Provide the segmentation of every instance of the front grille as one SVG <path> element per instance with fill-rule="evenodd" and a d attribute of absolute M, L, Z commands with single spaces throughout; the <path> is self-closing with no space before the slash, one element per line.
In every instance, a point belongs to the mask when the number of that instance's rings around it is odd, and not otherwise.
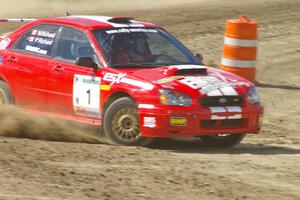
<path fill-rule="evenodd" d="M 247 119 L 226 119 L 222 120 L 201 120 L 200 123 L 201 128 L 211 129 L 211 128 L 215 129 L 216 128 L 240 128 L 245 126 L 246 120 Z"/>
<path fill-rule="evenodd" d="M 243 97 L 239 96 L 207 96 L 209 97 L 204 97 L 201 99 L 200 100 L 200 104 L 205 107 L 214 107 L 231 106 L 240 106 L 242 105 L 244 101 Z"/>
<path fill-rule="evenodd" d="M 229 127 L 227 126 L 231 127 L 235 127 L 243 125 L 242 124 L 242 119 L 228 119 L 226 120 L 221 120 L 220 125 L 222 127 Z"/>

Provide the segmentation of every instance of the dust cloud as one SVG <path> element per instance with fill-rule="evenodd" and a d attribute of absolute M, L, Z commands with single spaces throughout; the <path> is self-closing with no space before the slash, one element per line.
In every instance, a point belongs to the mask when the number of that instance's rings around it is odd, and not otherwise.
<path fill-rule="evenodd" d="M 5 106 L 0 108 L 0 136 L 24 138 L 39 140 L 73 142 L 96 143 L 108 143 L 104 138 L 99 137 L 99 132 L 98 128 L 94 127 L 90 127 L 69 122 L 49 117 L 39 116 L 28 113 L 14 106 Z"/>

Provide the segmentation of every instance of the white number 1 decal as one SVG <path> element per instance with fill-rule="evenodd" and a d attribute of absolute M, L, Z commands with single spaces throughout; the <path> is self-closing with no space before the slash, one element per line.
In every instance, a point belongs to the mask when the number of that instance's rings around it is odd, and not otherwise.
<path fill-rule="evenodd" d="M 99 118 L 101 117 L 100 104 L 100 85 L 101 79 L 98 77 L 89 76 L 83 75 L 76 75 L 74 76 L 73 87 L 73 105 L 75 113 L 79 115 L 95 117 Z"/>

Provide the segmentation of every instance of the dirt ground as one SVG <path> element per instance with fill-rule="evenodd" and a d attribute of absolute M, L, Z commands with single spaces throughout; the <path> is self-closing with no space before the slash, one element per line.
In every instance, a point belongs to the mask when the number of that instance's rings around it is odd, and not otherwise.
<path fill-rule="evenodd" d="M 199 1 L 195 0 L 179 0 L 149 3 L 151 1 L 107 1 L 103 0 L 98 9 L 95 4 L 81 1 L 77 4 L 70 0 L 60 3 L 64 6 L 55 8 L 57 1 L 53 1 L 52 8 L 36 14 L 37 16 L 54 15 L 71 6 L 71 11 L 77 14 L 82 13 L 131 16 L 153 22 L 163 26 L 177 37 L 193 51 L 202 53 L 207 63 L 219 64 L 220 60 L 225 20 L 245 14 L 259 21 L 259 51 L 257 67 L 257 79 L 260 83 L 259 90 L 265 109 L 265 119 L 263 128 L 259 135 L 250 135 L 237 147 L 227 150 L 218 150 L 210 148 L 200 141 L 172 140 L 158 140 L 150 148 L 132 147 L 121 147 L 103 144 L 94 135 L 94 131 L 78 125 L 74 126 L 48 118 L 35 117 L 12 108 L 0 111 L 0 164 L 0 200 L 46 200 L 121 199 L 138 199 L 219 200 L 223 199 L 300 200 L 300 44 L 300 0 L 258 0 L 250 1 L 228 0 Z M 24 16 L 35 17 L 35 12 L 30 13 L 14 8 L 6 16 L 16 16 L 17 11 Z M 0 32 L 12 31 L 18 25 L 8 24 L 0 24 Z M 42 0 L 37 6 L 42 6 Z"/>

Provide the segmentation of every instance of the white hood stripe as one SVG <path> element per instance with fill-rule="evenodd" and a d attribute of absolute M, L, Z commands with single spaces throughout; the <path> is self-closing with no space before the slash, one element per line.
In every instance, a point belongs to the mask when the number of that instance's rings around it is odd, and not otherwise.
<path fill-rule="evenodd" d="M 220 89 L 221 91 L 224 95 L 225 96 L 237 96 L 238 94 L 234 88 L 232 87 L 225 87 Z"/>
<path fill-rule="evenodd" d="M 120 82 L 129 84 L 130 85 L 136 86 L 146 90 L 152 90 L 154 88 L 154 84 L 153 86 L 152 84 L 140 81 L 128 78 L 122 78 L 120 81 Z"/>
<path fill-rule="evenodd" d="M 219 90 L 216 90 L 212 91 L 208 93 L 207 92 L 207 96 L 223 96 L 223 93 Z"/>

